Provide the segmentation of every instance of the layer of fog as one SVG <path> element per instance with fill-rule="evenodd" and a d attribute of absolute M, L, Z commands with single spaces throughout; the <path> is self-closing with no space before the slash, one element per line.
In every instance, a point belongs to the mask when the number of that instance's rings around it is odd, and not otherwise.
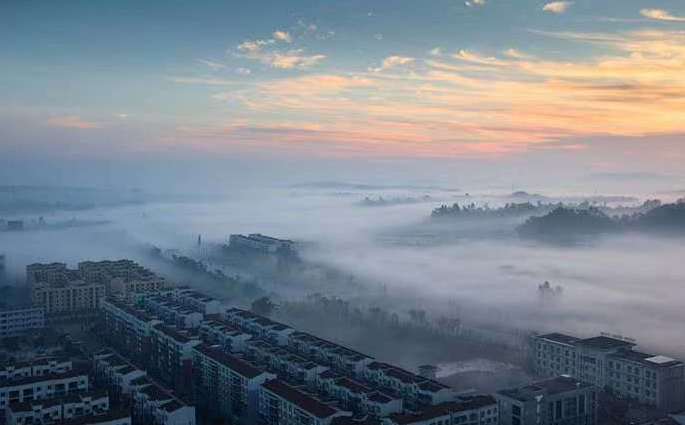
<path fill-rule="evenodd" d="M 516 328 L 576 333 L 587 336 L 606 331 L 636 338 L 647 349 L 685 356 L 685 344 L 682 340 L 685 271 L 680 264 L 685 255 L 682 240 L 654 239 L 634 235 L 598 240 L 582 246 L 560 247 L 520 241 L 511 230 L 513 223 L 498 221 L 494 232 L 492 223 L 442 227 L 424 225 L 433 207 L 456 200 L 454 192 L 426 188 L 401 190 L 342 191 L 291 188 L 248 193 L 204 203 L 159 203 L 47 215 L 46 221 L 73 218 L 111 220 L 111 225 L 51 231 L 0 233 L 0 253 L 6 253 L 8 263 L 19 278 L 24 265 L 37 261 L 65 261 L 74 266 L 79 260 L 127 257 L 146 261 L 139 250 L 143 244 L 153 244 L 163 248 L 191 249 L 200 233 L 206 242 L 224 242 L 230 233 L 260 233 L 316 243 L 303 252 L 305 259 L 339 268 L 387 288 L 387 303 L 402 311 L 412 308 L 423 308 L 432 313 L 456 308 L 464 323 L 494 323 Z M 431 202 L 383 207 L 363 207 L 358 203 L 365 196 L 417 196 L 425 194 L 434 198 Z M 547 280 L 564 288 L 563 295 L 553 302 L 540 302 L 537 286 Z"/>

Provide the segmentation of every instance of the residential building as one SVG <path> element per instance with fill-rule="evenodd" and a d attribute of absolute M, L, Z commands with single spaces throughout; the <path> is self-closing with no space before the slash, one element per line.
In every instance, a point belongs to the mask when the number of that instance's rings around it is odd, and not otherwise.
<path fill-rule="evenodd" d="M 145 385 L 139 386 L 132 392 L 133 404 L 133 417 L 135 422 L 153 425 L 195 425 L 196 421 L 196 416 L 195 407 L 188 405 L 176 397 L 168 390 L 155 383 L 150 382 Z"/>
<path fill-rule="evenodd" d="M 629 399 L 670 412 L 681 410 L 685 405 L 685 366 L 682 362 L 665 356 L 648 354 L 635 350 L 636 344 L 632 341 L 603 335 L 584 339 L 557 333 L 533 336 L 533 367 L 540 376 L 551 377 L 563 374 L 569 375 L 608 391 L 619 397 Z"/>
<path fill-rule="evenodd" d="M 71 370 L 66 372 L 56 373 L 48 373 L 36 376 L 31 376 L 12 379 L 4 379 L 0 380 L 0 410 L 4 409 L 12 403 L 29 401 L 62 396 L 73 393 L 86 392 L 89 388 L 89 382 L 87 372 L 80 370 Z"/>
<path fill-rule="evenodd" d="M 94 283 L 88 283 L 82 280 L 65 280 L 53 283 L 37 281 L 32 287 L 32 303 L 35 308 L 43 308 L 45 316 L 49 319 L 68 317 L 72 318 L 76 317 L 94 315 L 100 307 L 101 303 L 104 299 L 105 295 L 105 285 Z"/>
<path fill-rule="evenodd" d="M 500 425 L 525 425 L 529 424 L 542 425 L 593 425 L 597 423 L 597 388 L 593 385 L 568 376 L 560 376 L 548 380 L 536 382 L 519 388 L 498 391 L 496 395 L 498 406 Z"/>
<path fill-rule="evenodd" d="M 406 413 L 402 414 L 392 414 L 382 420 L 384 425 L 451 425 L 455 424 L 464 425 L 485 425 L 489 424 L 496 425 L 498 422 L 498 409 L 496 400 L 491 396 L 473 396 L 454 401 L 446 402 L 427 407 L 417 412 Z"/>
<path fill-rule="evenodd" d="M 70 395 L 54 398 L 12 403 L 6 408 L 6 421 L 8 425 L 24 425 L 39 424 L 43 425 L 60 424 L 74 419 L 108 414 L 110 407 L 109 398 L 106 391 L 96 391 Z"/>
<path fill-rule="evenodd" d="M 42 358 L 37 358 L 33 359 L 29 362 L 22 362 L 8 363 L 0 367 L 0 381 L 8 381 L 51 374 L 65 373 L 73 369 L 72 361 L 66 358 L 46 357 Z"/>
<path fill-rule="evenodd" d="M 318 399 L 278 379 L 273 379 L 262 384 L 261 389 L 259 406 L 260 422 L 269 425 L 329 425 L 336 417 L 352 416 L 352 412 L 341 410 L 329 404 L 324 403 Z"/>
<path fill-rule="evenodd" d="M 247 235 L 234 234 L 229 236 L 229 246 L 234 249 L 240 249 L 272 254 L 279 252 L 289 252 L 293 250 L 294 246 L 294 241 L 279 239 L 256 233 Z"/>
<path fill-rule="evenodd" d="M 256 423 L 257 409 L 259 398 L 260 385 L 270 379 L 274 379 L 277 375 L 265 371 L 244 360 L 223 351 L 217 346 L 210 346 L 206 344 L 202 344 L 193 348 L 194 352 L 193 362 L 196 394 L 196 399 L 208 413 L 212 417 L 220 417 L 231 418 L 239 423 L 252 424 Z"/>
<path fill-rule="evenodd" d="M 0 339 L 24 334 L 32 331 L 36 331 L 45 327 L 45 316 L 43 308 L 37 307 L 25 307 L 23 308 L 17 308 L 0 310 Z"/>

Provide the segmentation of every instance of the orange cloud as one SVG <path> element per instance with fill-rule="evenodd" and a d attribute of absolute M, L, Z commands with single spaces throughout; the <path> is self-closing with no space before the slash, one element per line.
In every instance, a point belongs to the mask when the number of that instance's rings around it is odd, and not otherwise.
<path fill-rule="evenodd" d="M 215 133 L 220 140 L 250 139 L 251 147 L 265 142 L 273 147 L 307 146 L 318 151 L 419 156 L 481 156 L 504 155 L 542 146 L 570 150 L 580 149 L 580 145 L 558 145 L 559 140 L 600 135 L 636 137 L 682 133 L 685 120 L 685 33 L 674 31 L 637 31 L 619 35 L 570 33 L 543 34 L 603 48 L 604 55 L 583 61 L 563 61 L 531 56 L 512 49 L 497 57 L 461 50 L 450 57 L 416 59 L 411 72 L 399 74 L 373 72 L 353 74 L 316 74 L 274 80 L 236 90 L 232 95 L 245 106 L 240 131 Z M 258 142 L 266 127 L 280 136 Z"/>

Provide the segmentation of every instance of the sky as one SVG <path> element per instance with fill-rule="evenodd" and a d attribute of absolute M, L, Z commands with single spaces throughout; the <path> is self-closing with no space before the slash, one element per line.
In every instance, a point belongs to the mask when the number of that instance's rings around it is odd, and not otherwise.
<path fill-rule="evenodd" d="M 453 174 L 490 171 L 478 177 L 499 176 L 503 182 L 528 173 L 533 180 L 553 175 L 561 180 L 586 176 L 628 180 L 659 179 L 685 188 L 682 166 L 685 160 L 685 2 L 681 0 L 605 0 L 547 1 L 543 0 L 243 1 L 33 1 L 6 0 L 0 3 L 0 160 L 7 171 L 0 176 L 18 181 L 50 180 L 51 173 L 38 173 L 56 166 L 73 181 L 84 163 L 161 164 L 201 163 L 203 168 L 221 169 L 221 162 L 259 164 L 255 161 L 295 164 L 289 170 L 313 167 L 324 173 L 334 168 L 352 174 L 361 163 L 368 169 L 415 169 L 420 176 L 449 163 Z"/>

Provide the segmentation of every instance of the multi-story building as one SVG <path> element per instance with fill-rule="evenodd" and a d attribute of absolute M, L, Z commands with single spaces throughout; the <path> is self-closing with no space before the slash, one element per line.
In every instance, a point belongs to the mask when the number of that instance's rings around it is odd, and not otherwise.
<path fill-rule="evenodd" d="M 155 425 L 195 425 L 196 421 L 196 416 L 195 407 L 188 405 L 173 395 L 166 389 L 155 383 L 149 382 L 144 385 L 137 386 L 132 393 L 133 403 L 133 417 L 136 422 L 141 423 Z"/>
<path fill-rule="evenodd" d="M 106 285 L 108 294 L 126 300 L 130 300 L 133 294 L 158 291 L 165 288 L 169 285 L 164 278 L 157 275 L 151 271 L 131 260 L 124 259 L 115 261 L 101 261 L 97 262 L 89 261 L 79 263 L 78 269 L 85 280 L 102 283 Z"/>
<path fill-rule="evenodd" d="M 68 394 L 84 392 L 89 389 L 88 373 L 80 370 L 71 370 L 66 372 L 56 373 L 47 373 L 42 375 L 0 380 L 0 410 L 4 409 L 12 403 L 22 402 L 63 396 Z"/>
<path fill-rule="evenodd" d="M 352 417 L 352 412 L 339 409 L 329 404 L 324 403 L 318 399 L 278 379 L 273 379 L 262 384 L 261 388 L 259 406 L 259 418 L 262 423 L 269 425 L 298 425 L 302 424 L 315 425 L 329 425 L 336 417 Z"/>
<path fill-rule="evenodd" d="M 288 345 L 290 336 L 295 333 L 294 329 L 284 324 L 256 314 L 250 311 L 237 308 L 231 308 L 224 313 L 226 320 L 238 328 L 242 329 L 258 337 L 269 341 L 274 344 L 282 346 Z"/>
<path fill-rule="evenodd" d="M 61 317 L 74 317 L 90 315 L 94 315 L 99 308 L 105 296 L 105 285 L 94 283 L 88 283 L 82 280 L 70 280 L 59 283 L 38 282 L 32 286 L 32 303 L 34 307 L 43 309 L 46 316 L 49 319 Z"/>
<path fill-rule="evenodd" d="M 123 402 L 131 399 L 131 394 L 132 390 L 135 386 L 135 381 L 140 378 L 146 376 L 146 372 L 138 369 L 125 359 L 117 354 L 110 350 L 103 350 L 93 355 L 93 369 L 95 380 L 98 385 L 109 389 L 109 393 L 115 402 Z"/>
<path fill-rule="evenodd" d="M 192 370 L 193 348 L 201 343 L 198 334 L 178 329 L 158 323 L 152 330 L 151 365 L 157 375 L 166 385 L 176 389 L 179 394 L 190 394 L 192 387 Z"/>
<path fill-rule="evenodd" d="M 159 319 L 150 315 L 144 311 L 133 307 L 121 301 L 113 299 L 106 299 L 102 305 L 102 311 L 104 318 L 104 329 L 108 341 L 124 355 L 131 358 L 137 363 L 146 367 L 151 365 L 152 339 L 152 333 L 155 326 L 163 322 Z"/>
<path fill-rule="evenodd" d="M 262 235 L 257 233 L 255 234 L 249 234 L 248 236 L 237 234 L 230 235 L 229 240 L 230 247 L 234 249 L 244 249 L 271 254 L 279 252 L 289 252 L 293 250 L 294 246 L 294 241 L 279 239 Z"/>
<path fill-rule="evenodd" d="M 198 310 L 167 297 L 158 296 L 145 299 L 144 305 L 148 312 L 156 316 L 165 322 L 176 327 L 186 329 L 199 327 L 204 318 L 204 314 Z"/>
<path fill-rule="evenodd" d="M 55 424 L 60 424 L 73 419 L 107 414 L 110 409 L 109 397 L 105 391 L 95 391 L 55 398 L 12 403 L 6 408 L 6 421 L 8 425 L 23 425 L 40 424 L 44 425 Z"/>
<path fill-rule="evenodd" d="M 27 362 L 8 363 L 0 367 L 0 381 L 9 381 L 19 379 L 67 372 L 73 369 L 72 361 L 66 358 L 47 357 L 43 358 L 37 358 Z"/>
<path fill-rule="evenodd" d="M 437 404 L 426 408 L 418 412 L 412 412 L 401 414 L 392 414 L 382 420 L 383 425 L 432 425 L 439 424 L 450 425 L 454 424 L 465 425 L 486 425 L 490 424 L 495 425 L 498 423 L 498 409 L 496 400 L 491 396 L 472 396 L 453 401 Z"/>
<path fill-rule="evenodd" d="M 201 312 L 203 316 L 212 315 L 218 315 L 222 314 L 225 308 L 222 302 L 199 292 L 191 290 L 184 290 L 179 292 L 178 298 L 181 303 L 197 311 Z"/>
<path fill-rule="evenodd" d="M 203 344 L 194 347 L 194 358 L 193 363 L 196 394 L 196 399 L 208 413 L 211 417 L 220 417 L 231 418 L 239 423 L 250 424 L 256 423 L 256 417 L 260 385 L 270 379 L 274 379 L 277 375 L 265 371 L 233 355 L 224 352 L 220 348 Z"/>
<path fill-rule="evenodd" d="M 568 376 L 561 376 L 551 379 L 537 382 L 518 388 L 498 391 L 496 397 L 498 402 L 499 420 L 499 425 L 524 425 L 528 424 L 545 425 L 593 425 L 597 423 L 597 388 L 593 385 Z"/>
<path fill-rule="evenodd" d="M 204 320 L 198 329 L 202 339 L 214 345 L 220 345 L 224 351 L 231 352 L 245 352 L 247 341 L 253 338 L 252 334 L 243 331 L 234 326 L 229 322 L 220 317 Z"/>
<path fill-rule="evenodd" d="M 24 334 L 28 332 L 37 330 L 45 327 L 45 316 L 43 308 L 37 307 L 27 307 L 23 308 L 6 309 L 0 310 L 0 339 Z"/>
<path fill-rule="evenodd" d="M 685 407 L 685 366 L 683 362 L 664 356 L 647 354 L 634 350 L 635 343 L 631 341 L 607 336 L 601 336 L 584 339 L 556 333 L 533 336 L 533 365 L 537 374 L 548 377 L 566 374 L 606 390 L 620 397 L 634 400 L 667 411 L 677 411 Z"/>

